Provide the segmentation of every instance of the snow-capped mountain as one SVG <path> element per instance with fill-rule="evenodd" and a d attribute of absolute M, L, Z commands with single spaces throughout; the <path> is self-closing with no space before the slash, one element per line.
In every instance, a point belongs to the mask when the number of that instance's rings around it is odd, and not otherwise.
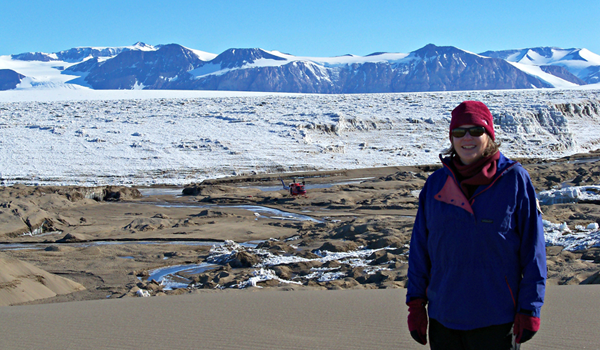
<path fill-rule="evenodd" d="M 559 77 L 566 71 L 573 75 L 587 84 L 594 84 L 600 82 L 600 55 L 595 54 L 586 49 L 564 49 L 549 47 L 540 47 L 527 49 L 498 51 L 486 51 L 480 55 L 496 58 L 500 58 L 512 63 L 527 66 L 539 67 L 546 72 L 550 72 L 557 67 L 563 67 L 562 73 L 549 73 Z"/>
<path fill-rule="evenodd" d="M 25 76 L 18 73 L 13 70 L 7 69 L 0 69 L 0 91 L 5 90 L 15 89 L 21 82 Z"/>
<path fill-rule="evenodd" d="M 172 82 L 178 80 L 181 76 L 188 75 L 188 71 L 193 70 L 204 63 L 194 51 L 175 44 L 163 45 L 157 50 L 132 50 L 124 51 L 110 59 L 104 60 L 97 58 L 92 58 L 65 70 L 66 73 L 84 76 L 85 82 L 95 89 L 128 89 L 137 88 L 160 89 L 164 88 Z"/>
<path fill-rule="evenodd" d="M 162 49 L 152 53 L 126 52 L 104 62 L 100 62 L 88 68 L 86 82 L 95 89 L 116 88 L 135 88 L 141 86 L 152 89 L 178 89 L 293 92 L 314 93 L 353 93 L 504 89 L 554 87 L 543 80 L 523 72 L 502 59 L 482 57 L 453 47 L 440 47 L 430 45 L 409 54 L 375 54 L 364 57 L 344 56 L 323 60 L 307 57 L 299 57 L 257 49 L 229 49 L 208 62 L 196 59 L 188 52 L 182 54 L 188 59 L 182 61 L 181 53 L 188 50 L 172 43 L 170 52 Z M 178 62 L 179 65 L 163 66 L 161 62 Z M 80 68 L 78 64 L 67 70 L 72 72 Z M 136 60 L 128 59 L 135 54 Z M 162 73 L 157 75 L 153 70 Z"/>
<path fill-rule="evenodd" d="M 12 59 L 27 61 L 62 61 L 74 63 L 75 62 L 80 62 L 91 57 L 96 58 L 110 58 L 115 56 L 124 51 L 154 51 L 158 49 L 142 42 L 138 42 L 131 46 L 113 47 L 80 47 L 54 53 L 32 52 L 12 55 Z"/>
<path fill-rule="evenodd" d="M 5 89 L 18 88 L 58 87 L 104 89 L 149 89 L 208 90 L 322 93 L 369 93 L 546 88 L 556 87 L 565 88 L 600 82 L 600 56 L 583 49 L 540 48 L 502 51 L 492 51 L 476 54 L 449 46 L 441 47 L 431 44 L 410 53 L 377 53 L 366 56 L 304 57 L 259 49 L 229 49 L 218 55 L 188 48 L 175 44 L 152 46 L 141 43 L 135 45 L 115 48 L 78 48 L 50 54 L 40 53 L 27 53 L 9 56 L 0 56 L 0 69 L 11 70 L 10 78 L 0 78 L 0 85 Z M 20 74 L 19 82 L 15 84 L 15 74 Z"/>

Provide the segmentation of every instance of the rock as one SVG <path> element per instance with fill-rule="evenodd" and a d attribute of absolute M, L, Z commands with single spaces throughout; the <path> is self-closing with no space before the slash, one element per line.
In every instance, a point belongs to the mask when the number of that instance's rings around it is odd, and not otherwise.
<path fill-rule="evenodd" d="M 328 289 L 336 290 L 341 289 L 364 289 L 364 287 L 357 281 L 354 278 L 350 277 L 345 277 L 345 278 L 337 280 L 330 281 L 328 285 Z"/>
<path fill-rule="evenodd" d="M 357 279 L 357 278 L 366 276 L 367 275 L 364 271 L 364 268 L 362 267 L 355 267 L 347 273 L 347 276 L 353 278 Z"/>
<path fill-rule="evenodd" d="M 585 251 L 582 256 L 581 259 L 586 260 L 593 260 L 595 264 L 596 263 L 600 263 L 600 248 L 590 248 Z"/>
<path fill-rule="evenodd" d="M 367 283 L 372 283 L 379 284 L 386 281 L 394 281 L 396 276 L 396 274 L 392 271 L 385 270 L 382 270 L 378 271 L 374 274 L 370 275 L 367 281 Z"/>
<path fill-rule="evenodd" d="M 213 276 L 212 282 L 213 282 L 221 286 L 226 285 L 232 282 L 232 281 L 235 277 L 234 275 L 227 271 L 222 271 Z"/>
<path fill-rule="evenodd" d="M 170 217 L 162 213 L 159 213 L 155 215 L 151 218 L 167 219 L 170 219 Z"/>
<path fill-rule="evenodd" d="M 557 256 L 562 252 L 563 248 L 562 246 L 548 246 L 550 247 L 546 247 L 546 255 L 549 256 Z"/>
<path fill-rule="evenodd" d="M 278 243 L 280 244 L 275 244 L 270 247 L 269 248 L 268 250 L 274 253 L 279 253 L 283 252 L 286 253 L 290 253 L 295 251 L 295 249 L 286 244 Z"/>
<path fill-rule="evenodd" d="M 372 283 L 368 281 L 370 276 L 366 274 L 359 276 L 355 277 L 355 279 L 361 284 L 363 284 Z"/>
<path fill-rule="evenodd" d="M 183 253 L 181 252 L 165 252 L 164 255 L 164 257 L 170 258 L 174 257 L 183 256 Z"/>
<path fill-rule="evenodd" d="M 228 271 L 220 271 L 217 275 L 218 278 L 220 279 L 225 278 L 231 276 L 231 273 Z"/>
<path fill-rule="evenodd" d="M 405 276 L 407 274 L 408 268 L 408 263 L 404 262 L 396 261 L 388 266 L 388 268 L 389 268 L 400 274 Z"/>
<path fill-rule="evenodd" d="M 139 198 L 143 196 L 140 191 L 135 188 L 126 187 L 118 186 L 107 186 L 104 191 L 103 200 L 106 201 L 117 201 L 125 199 Z"/>
<path fill-rule="evenodd" d="M 368 264 L 373 265 L 380 265 L 392 262 L 394 262 L 399 259 L 394 255 L 382 250 L 383 251 L 378 251 L 372 254 L 366 259 L 371 260 L 373 260 Z M 383 252 L 382 254 L 378 254 L 376 253 L 381 253 L 379 252 Z M 374 257 L 374 259 L 370 258 Z"/>
<path fill-rule="evenodd" d="M 217 285 L 216 283 L 211 281 L 207 281 L 207 282 L 202 284 L 201 288 L 206 289 L 214 289 Z"/>
<path fill-rule="evenodd" d="M 320 258 L 320 256 L 310 251 L 304 250 L 306 251 L 302 251 L 296 254 L 298 256 L 307 259 L 316 259 Z"/>
<path fill-rule="evenodd" d="M 596 272 L 596 273 L 592 275 L 580 283 L 583 284 L 600 284 L 600 272 Z"/>
<path fill-rule="evenodd" d="M 194 186 L 195 187 L 187 187 L 182 190 L 182 195 L 187 196 L 196 196 L 200 195 L 201 191 L 202 190 L 198 187 Z"/>
<path fill-rule="evenodd" d="M 166 227 L 170 227 L 171 223 L 167 220 L 156 218 L 139 218 L 135 219 L 123 228 L 127 230 L 139 231 L 143 232 L 152 231 L 165 228 Z"/>
<path fill-rule="evenodd" d="M 335 238 L 342 239 L 340 238 L 353 239 L 351 238 L 369 231 L 372 230 L 372 225 L 363 224 L 359 225 L 355 223 L 350 223 L 345 225 L 344 225 L 335 229 L 335 234 L 331 237 Z"/>
<path fill-rule="evenodd" d="M 322 251 L 339 252 L 344 252 L 353 251 L 358 249 L 358 245 L 355 243 L 351 241 L 328 241 L 323 244 L 318 250 Z"/>
<path fill-rule="evenodd" d="M 367 247 L 367 248 L 372 249 L 377 249 L 389 247 L 401 247 L 404 243 L 398 238 L 390 236 L 386 237 L 383 237 L 375 241 L 369 243 Z"/>
<path fill-rule="evenodd" d="M 403 246 L 402 247 L 393 249 L 388 249 L 387 251 L 392 254 L 397 255 L 402 255 L 408 252 L 408 248 Z"/>
<path fill-rule="evenodd" d="M 205 284 L 209 282 L 213 277 L 212 273 L 203 273 L 192 277 L 192 281 L 195 283 Z"/>
<path fill-rule="evenodd" d="M 68 233 L 62 239 L 55 241 L 58 243 L 73 243 L 86 241 L 83 237 L 75 234 Z"/>
<path fill-rule="evenodd" d="M 266 240 L 264 241 L 259 243 L 256 247 L 258 249 L 268 249 L 272 247 L 277 244 L 277 241 L 271 240 Z"/>
<path fill-rule="evenodd" d="M 222 217 L 233 216 L 233 214 L 231 214 L 221 211 L 210 209 L 207 209 L 203 210 L 199 213 L 195 215 L 192 216 L 197 217 L 204 217 L 213 218 Z"/>
<path fill-rule="evenodd" d="M 245 251 L 240 251 L 242 252 L 237 252 L 233 258 L 229 263 L 233 268 L 250 267 L 254 266 L 260 262 L 260 259 L 255 255 Z"/>
<path fill-rule="evenodd" d="M 276 266 L 272 268 L 279 278 L 286 280 L 290 280 L 291 279 L 293 275 L 292 271 L 289 267 L 284 265 L 279 265 L 281 266 Z"/>
<path fill-rule="evenodd" d="M 316 289 L 314 290 L 321 289 L 326 289 L 323 286 L 323 284 L 318 282 L 314 280 L 310 280 L 307 282 L 307 286 L 310 287 L 312 288 L 310 289 Z"/>
<path fill-rule="evenodd" d="M 286 265 L 291 269 L 291 270 L 297 274 L 302 276 L 306 275 L 310 273 L 310 269 L 314 267 L 320 267 L 324 264 L 319 261 L 313 260 L 315 261 L 308 261 L 298 262 Z"/>
<path fill-rule="evenodd" d="M 280 284 L 279 280 L 275 279 L 269 279 L 271 280 L 262 281 L 257 283 L 257 286 L 268 287 L 275 287 L 279 285 Z"/>
<path fill-rule="evenodd" d="M 578 256 L 572 252 L 564 250 L 562 252 L 561 250 L 560 256 L 567 262 L 573 261 L 574 260 L 578 258 Z"/>
<path fill-rule="evenodd" d="M 333 269 L 341 267 L 342 265 L 339 261 L 335 260 L 330 260 L 323 264 L 322 267 L 327 268 Z"/>
<path fill-rule="evenodd" d="M 151 291 L 154 292 L 159 291 L 163 289 L 163 286 L 158 282 L 154 280 L 151 281 L 151 282 L 146 285 L 146 289 Z"/>
<path fill-rule="evenodd" d="M 405 288 L 406 282 L 407 281 L 387 281 L 380 284 L 379 288 L 384 289 L 394 289 Z"/>
<path fill-rule="evenodd" d="M 211 196 L 215 197 L 233 194 L 240 196 L 251 196 L 260 194 L 262 190 L 250 188 L 235 187 L 235 186 L 201 184 L 199 185 L 195 185 L 184 188 L 182 192 L 183 196 Z"/>

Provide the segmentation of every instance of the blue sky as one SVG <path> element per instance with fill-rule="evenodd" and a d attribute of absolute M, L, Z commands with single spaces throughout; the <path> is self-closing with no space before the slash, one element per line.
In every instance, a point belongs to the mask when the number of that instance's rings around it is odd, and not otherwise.
<path fill-rule="evenodd" d="M 295 55 L 324 57 L 348 54 L 365 55 L 375 52 L 411 52 L 431 43 L 441 46 L 453 46 L 473 52 L 545 46 L 586 48 L 600 55 L 600 0 L 580 0 L 573 2 L 549 0 L 540 1 L 484 0 L 477 1 L 423 0 L 401 1 L 369 0 L 318 1 L 308 0 L 289 1 L 233 0 L 188 1 L 168 0 L 122 1 L 104 0 L 68 1 L 8 0 L 3 2 L 0 18 L 0 56 L 31 51 L 54 52 L 82 46 L 125 46 L 140 41 L 153 45 L 175 43 L 191 48 L 218 54 L 229 48 L 260 48 L 279 51 Z"/>

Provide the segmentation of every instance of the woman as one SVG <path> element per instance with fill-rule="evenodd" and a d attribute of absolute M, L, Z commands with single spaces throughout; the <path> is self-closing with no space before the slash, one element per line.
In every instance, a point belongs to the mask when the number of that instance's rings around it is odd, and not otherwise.
<path fill-rule="evenodd" d="M 526 170 L 518 163 L 507 158 L 498 150 L 493 125 L 493 117 L 485 104 L 477 101 L 465 101 L 453 110 L 450 126 L 451 148 L 442 160 L 443 166 L 429 177 L 419 197 L 419 207 L 411 238 L 407 287 L 408 323 L 412 337 L 421 344 L 427 344 L 428 310 L 429 316 L 429 337 L 431 349 L 511 349 L 528 340 L 539 330 L 540 312 L 544 297 L 546 276 L 546 262 L 542 220 L 532 183 Z"/>

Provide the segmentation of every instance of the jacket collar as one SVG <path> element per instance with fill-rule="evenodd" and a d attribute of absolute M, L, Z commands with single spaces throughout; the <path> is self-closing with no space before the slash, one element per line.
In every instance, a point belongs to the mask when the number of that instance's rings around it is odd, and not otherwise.
<path fill-rule="evenodd" d="M 500 152 L 500 157 L 498 161 L 496 173 L 492 181 L 503 174 L 507 170 L 517 163 L 517 162 L 506 157 Z M 444 157 L 440 153 L 439 157 L 441 161 L 444 166 L 444 170 L 448 175 L 453 177 L 456 181 L 456 176 L 452 170 L 451 164 L 452 162 L 449 156 Z"/>

